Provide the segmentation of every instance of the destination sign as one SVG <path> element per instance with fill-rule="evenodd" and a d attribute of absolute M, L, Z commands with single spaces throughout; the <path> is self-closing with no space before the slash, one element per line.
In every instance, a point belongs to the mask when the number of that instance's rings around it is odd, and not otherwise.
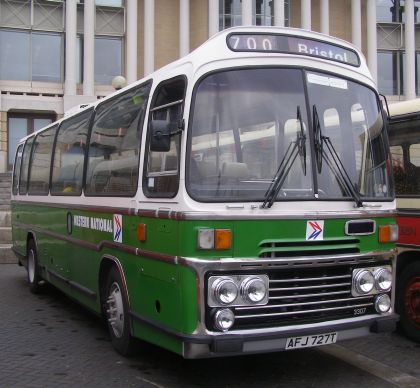
<path fill-rule="evenodd" d="M 354 66 L 360 66 L 360 60 L 358 54 L 353 50 L 337 45 L 309 38 L 284 35 L 268 34 L 230 34 L 227 39 L 228 46 L 232 51 L 249 52 L 266 52 L 287 53 L 318 57 L 325 59 L 341 62 Z"/>

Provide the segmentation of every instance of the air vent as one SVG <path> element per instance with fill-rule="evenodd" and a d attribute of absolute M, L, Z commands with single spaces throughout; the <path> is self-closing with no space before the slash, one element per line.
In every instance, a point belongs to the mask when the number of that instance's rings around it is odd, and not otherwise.
<path fill-rule="evenodd" d="M 358 253 L 360 252 L 359 245 L 359 240 L 354 238 L 346 238 L 342 239 L 328 239 L 320 241 L 265 241 L 260 244 L 261 249 L 259 253 L 259 257 L 264 258 L 280 258 L 284 257 L 311 256 L 317 256 Z"/>

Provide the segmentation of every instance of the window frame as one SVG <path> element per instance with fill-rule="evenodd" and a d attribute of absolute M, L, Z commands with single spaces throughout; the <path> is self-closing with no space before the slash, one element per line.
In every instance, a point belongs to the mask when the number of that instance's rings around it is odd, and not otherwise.
<path fill-rule="evenodd" d="M 154 82 L 150 79 L 141 84 L 133 86 L 127 90 L 101 102 L 95 106 L 89 127 L 84 163 L 82 191 L 86 197 L 110 197 L 133 198 L 137 195 L 141 176 L 140 177 L 141 172 L 140 165 L 142 149 L 142 141 L 144 134 L 144 126 L 147 115 L 148 107 L 150 99 L 150 93 Z M 137 126 L 137 131 L 140 131 L 138 150 L 137 166 L 138 172 L 138 176 L 136 190 L 128 194 L 109 194 L 105 192 L 99 193 L 86 192 L 87 182 L 87 176 L 89 161 L 89 153 L 92 134 L 98 108 L 107 103 L 133 91 L 135 89 L 145 88 L 143 87 L 149 87 L 149 92 L 147 100 L 145 103 L 144 113 L 139 118 Z"/>
<path fill-rule="evenodd" d="M 54 141 L 50 167 L 50 196 L 81 196 L 84 190 L 85 179 L 85 175 L 88 147 L 88 142 L 95 112 L 94 107 L 88 108 L 74 115 L 67 118 L 60 123 L 57 129 Z M 54 163 L 58 137 L 61 129 L 62 128 L 62 124 L 90 111 L 90 117 L 88 121 L 88 125 L 86 139 L 86 144 L 85 151 L 83 157 L 83 164 L 81 184 L 80 188 L 80 192 L 70 193 L 58 192 L 52 191 L 53 179 L 53 167 Z"/>
<path fill-rule="evenodd" d="M 51 165 L 57 134 L 59 127 L 58 123 L 54 122 L 54 123 L 35 135 L 34 136 L 34 140 L 32 146 L 28 175 L 27 194 L 31 196 L 37 195 L 42 196 L 46 196 L 50 194 L 51 186 L 51 171 L 52 163 Z M 43 134 L 43 133 L 52 129 L 55 130 L 54 137 L 51 148 L 51 153 L 49 162 L 48 181 L 48 188 L 46 193 L 35 192 L 35 193 L 31 192 L 31 186 L 30 188 L 31 181 L 31 177 L 33 169 L 34 145 L 39 136 Z"/>
<path fill-rule="evenodd" d="M 25 137 L 30 135 L 30 134 L 34 133 L 34 119 L 50 119 L 51 123 L 47 125 L 49 126 L 56 121 L 56 114 L 40 113 L 27 113 L 11 112 L 7 112 L 7 126 L 8 130 L 7 135 L 8 133 L 7 150 L 8 159 L 9 161 L 10 151 L 11 153 L 9 141 L 10 127 L 9 120 L 15 118 L 21 118 L 27 120 L 27 128 Z M 13 168 L 13 164 L 11 164 L 7 161 L 9 171 Z"/>
<path fill-rule="evenodd" d="M 188 87 L 188 79 L 185 74 L 181 74 L 160 82 L 154 90 L 152 100 L 151 98 L 148 114 L 146 131 L 146 139 L 143 163 L 143 171 L 142 182 L 143 194 L 148 198 L 175 198 L 179 191 L 180 181 L 180 167 L 182 151 L 182 134 L 185 134 L 186 129 L 185 124 L 180 135 L 178 162 L 176 174 L 161 173 L 163 174 L 154 173 L 153 178 L 161 176 L 176 176 L 177 182 L 177 187 L 174 192 L 166 193 L 153 193 L 148 188 L 147 182 L 149 177 L 149 164 L 151 137 L 151 125 L 153 113 L 161 106 L 169 105 L 166 104 L 155 106 L 155 104 L 163 87 L 177 81 L 184 81 L 184 87 L 182 100 L 174 100 L 171 104 L 180 101 L 180 114 L 179 120 L 184 120 L 185 104 L 185 100 Z"/>

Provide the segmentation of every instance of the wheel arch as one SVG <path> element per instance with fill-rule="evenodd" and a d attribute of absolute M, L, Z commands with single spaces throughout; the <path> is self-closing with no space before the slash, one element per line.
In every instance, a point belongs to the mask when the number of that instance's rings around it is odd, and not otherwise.
<path fill-rule="evenodd" d="M 101 310 L 104 315 L 104 302 L 103 298 L 105 294 L 105 290 L 107 277 L 110 270 L 114 267 L 119 271 L 123 285 L 124 291 L 126 295 L 127 299 L 128 307 L 130 310 L 130 298 L 127 285 L 125 274 L 123 267 L 120 261 L 117 257 L 109 255 L 104 255 L 101 260 L 99 271 L 98 282 L 99 282 L 98 287 L 100 292 L 100 296 Z"/>
<path fill-rule="evenodd" d="M 419 261 L 420 263 L 420 249 L 418 250 L 406 250 L 402 252 L 398 255 L 397 264 L 397 276 L 400 274 L 405 267 L 413 262 Z"/>

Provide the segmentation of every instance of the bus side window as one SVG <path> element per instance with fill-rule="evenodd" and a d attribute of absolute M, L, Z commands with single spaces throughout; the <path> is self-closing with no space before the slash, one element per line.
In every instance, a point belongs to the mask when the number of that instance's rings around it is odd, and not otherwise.
<path fill-rule="evenodd" d="M 131 197 L 136 194 L 138 185 L 140 145 L 145 110 L 147 105 L 151 85 L 150 82 L 133 88 L 99 104 L 95 111 L 95 116 L 90 136 L 86 175 L 86 182 L 85 191 L 86 195 Z"/>
<path fill-rule="evenodd" d="M 58 125 L 56 125 L 51 128 L 38 134 L 35 139 L 33 146 L 32 158 L 29 169 L 29 174 L 28 193 L 31 195 L 48 195 L 50 180 L 50 168 L 52 152 L 54 140 Z"/>
<path fill-rule="evenodd" d="M 146 196 L 153 197 L 174 197 L 178 191 L 179 179 L 180 130 L 179 125 L 181 123 L 183 112 L 183 106 L 186 86 L 185 77 L 177 77 L 177 78 L 167 81 L 160 85 L 155 92 L 150 110 L 148 130 L 148 152 L 146 153 L 147 163 L 145 163 L 145 171 L 143 183 L 143 188 Z M 171 131 L 165 135 L 169 138 L 169 149 L 162 151 L 153 150 L 151 146 L 152 142 L 151 138 L 152 134 L 153 122 L 166 123 L 167 128 L 171 128 Z"/>
<path fill-rule="evenodd" d="M 23 145 L 22 144 L 18 146 L 16 153 L 14 167 L 13 172 L 13 176 L 12 191 L 13 195 L 17 195 L 18 193 L 18 185 L 20 173 L 22 158 Z"/>
<path fill-rule="evenodd" d="M 19 194 L 24 196 L 27 192 L 28 174 L 29 164 L 31 155 L 32 145 L 35 137 L 31 137 L 26 141 L 23 152 L 21 168 L 20 176 L 19 181 Z"/>
<path fill-rule="evenodd" d="M 59 128 L 54 152 L 54 156 L 52 166 L 52 176 L 51 195 L 67 195 L 80 196 L 82 189 L 83 169 L 89 124 L 93 111 L 90 109 L 78 115 L 62 122 Z"/>

